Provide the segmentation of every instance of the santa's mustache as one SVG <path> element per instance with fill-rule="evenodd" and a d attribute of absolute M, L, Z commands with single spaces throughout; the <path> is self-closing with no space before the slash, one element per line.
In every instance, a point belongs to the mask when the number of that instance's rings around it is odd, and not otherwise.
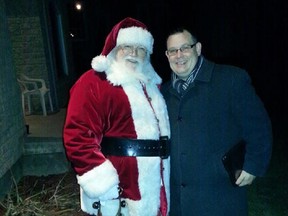
<path fill-rule="evenodd" d="M 139 58 L 138 57 L 128 56 L 127 56 L 123 59 L 126 61 L 128 61 L 135 64 L 140 64 L 141 62 Z"/>

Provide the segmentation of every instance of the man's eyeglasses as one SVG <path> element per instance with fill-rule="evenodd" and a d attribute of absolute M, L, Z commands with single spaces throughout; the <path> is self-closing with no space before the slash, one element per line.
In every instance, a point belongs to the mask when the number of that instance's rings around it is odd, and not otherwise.
<path fill-rule="evenodd" d="M 146 48 L 143 46 L 137 46 L 127 45 L 124 45 L 120 46 L 121 49 L 125 55 L 129 55 L 133 53 L 133 52 L 137 53 L 137 55 L 141 56 L 145 56 L 147 52 Z"/>
<path fill-rule="evenodd" d="M 181 51 L 183 53 L 188 53 L 197 43 L 196 41 L 196 43 L 189 45 L 184 45 L 177 49 L 175 48 L 168 49 L 166 52 L 167 52 L 168 56 L 173 56 L 177 55 L 178 51 Z"/>

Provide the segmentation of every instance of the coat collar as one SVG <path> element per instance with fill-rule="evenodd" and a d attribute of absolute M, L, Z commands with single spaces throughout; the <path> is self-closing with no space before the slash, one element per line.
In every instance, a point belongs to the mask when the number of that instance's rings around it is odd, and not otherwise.
<path fill-rule="evenodd" d="M 193 83 L 191 83 L 187 90 L 188 91 L 196 85 L 197 85 L 197 82 L 209 82 L 211 79 L 212 75 L 215 65 L 216 64 L 208 60 L 203 57 L 203 62 L 201 67 Z M 172 79 L 170 83 L 169 81 L 169 91 L 175 95 L 179 96 L 179 95 L 175 89 L 173 88 L 172 83 Z"/>
<path fill-rule="evenodd" d="M 203 63 L 197 76 L 195 79 L 196 82 L 196 80 L 198 81 L 205 82 L 209 82 L 212 76 L 213 69 L 215 65 L 214 63 L 204 58 L 203 59 Z"/>

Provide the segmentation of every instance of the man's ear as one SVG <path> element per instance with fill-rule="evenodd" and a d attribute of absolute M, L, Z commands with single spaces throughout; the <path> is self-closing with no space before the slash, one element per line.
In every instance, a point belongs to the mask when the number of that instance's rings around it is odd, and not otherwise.
<path fill-rule="evenodd" d="M 199 42 L 197 42 L 196 47 L 196 51 L 199 57 L 201 54 L 202 48 L 202 44 Z"/>
<path fill-rule="evenodd" d="M 168 59 L 169 59 L 168 53 L 166 49 L 165 54 Z"/>

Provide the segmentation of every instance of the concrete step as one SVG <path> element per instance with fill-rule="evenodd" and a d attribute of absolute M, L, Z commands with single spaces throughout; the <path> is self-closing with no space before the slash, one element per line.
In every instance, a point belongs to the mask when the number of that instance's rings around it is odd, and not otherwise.
<path fill-rule="evenodd" d="M 58 153 L 65 152 L 64 150 L 63 141 L 61 137 L 26 137 L 25 140 L 23 153 L 24 155 L 39 154 L 43 154 Z"/>
<path fill-rule="evenodd" d="M 61 137 L 26 137 L 24 145 L 23 154 L 21 160 L 23 172 L 23 176 L 31 175 L 36 176 L 45 176 L 53 174 L 58 174 L 66 172 L 70 170 L 71 168 L 70 164 L 67 159 L 66 156 L 63 144 L 63 141 Z"/>

